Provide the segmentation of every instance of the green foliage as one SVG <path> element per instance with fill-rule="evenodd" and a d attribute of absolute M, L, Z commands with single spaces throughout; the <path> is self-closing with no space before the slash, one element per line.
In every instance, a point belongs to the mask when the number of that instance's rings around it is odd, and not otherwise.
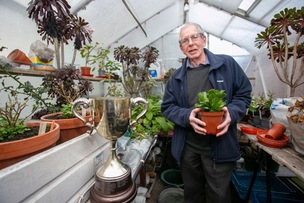
<path fill-rule="evenodd" d="M 27 128 L 24 122 L 28 117 L 37 110 L 37 106 L 35 104 L 30 114 L 26 117 L 22 119 L 20 117 L 21 112 L 25 109 L 27 105 L 28 99 L 23 100 L 23 102 L 19 101 L 17 95 L 15 94 L 10 95 L 9 93 L 8 97 L 9 101 L 5 103 L 5 106 L 0 108 L 0 142 L 4 141 L 8 141 L 12 140 L 15 136 L 21 133 L 23 133 L 30 130 L 31 129 Z"/>
<path fill-rule="evenodd" d="M 69 104 L 64 104 L 60 110 L 62 112 L 61 116 L 64 118 L 73 118 L 74 116 L 71 109 L 72 109 L 72 105 L 71 103 Z"/>
<path fill-rule="evenodd" d="M 223 100 L 226 96 L 226 94 L 224 90 L 221 90 L 211 89 L 207 92 L 203 91 L 203 92 L 198 93 L 198 101 L 195 105 L 195 107 L 199 107 L 200 108 L 204 111 L 209 112 L 220 112 L 222 109 L 226 104 L 227 103 Z"/>
<path fill-rule="evenodd" d="M 251 102 L 249 107 L 249 111 L 253 113 L 253 115 L 257 112 L 259 112 L 261 118 L 262 116 L 263 118 L 262 111 L 270 111 L 270 108 L 272 103 L 274 99 L 274 96 L 275 94 L 269 91 L 267 95 L 267 97 L 263 94 L 259 94 L 259 96 L 257 97 L 251 96 Z"/>
<path fill-rule="evenodd" d="M 9 126 L 9 125 L 8 121 L 1 118 L 0 119 L 0 142 L 4 142 L 14 140 L 14 138 L 16 135 L 26 133 L 24 132 L 29 131 L 32 129 L 28 128 L 25 124 L 20 123 L 14 126 Z"/>
<path fill-rule="evenodd" d="M 47 107 L 45 108 L 50 108 L 53 106 L 51 102 L 51 99 L 47 97 L 44 97 L 44 94 L 48 91 L 48 87 L 38 86 L 39 87 L 34 87 L 29 81 L 23 82 L 21 82 L 20 78 L 18 75 L 14 75 L 9 72 L 9 70 L 4 67 L 0 66 L 0 70 L 4 72 L 5 73 L 4 75 L 0 75 L 1 85 L 0 92 L 3 91 L 8 93 L 12 95 L 25 95 L 25 100 L 34 100 L 37 106 L 42 108 Z M 16 82 L 17 86 L 7 86 L 5 80 L 8 78 L 12 79 Z"/>
<path fill-rule="evenodd" d="M 110 52 L 110 50 L 104 48 L 98 45 L 101 43 L 97 42 L 93 45 L 87 45 L 83 46 L 80 50 L 80 53 L 81 57 L 85 59 L 85 66 L 97 64 L 100 70 L 102 70 L 103 69 L 104 61 L 108 59 L 108 55 Z M 96 69 L 94 68 L 93 68 L 94 70 Z"/>
<path fill-rule="evenodd" d="M 174 124 L 170 121 L 165 118 L 161 113 L 161 101 L 160 96 L 151 96 L 147 99 L 148 105 L 148 109 L 146 114 L 141 118 L 137 121 L 136 128 L 135 132 L 132 132 L 132 137 L 137 137 L 141 135 L 143 137 L 151 135 L 155 135 L 162 131 L 164 135 L 167 135 L 168 131 L 173 130 Z M 131 119 L 134 120 L 139 113 L 143 111 L 143 106 L 139 105 L 134 107 L 133 106 L 131 113 Z"/>

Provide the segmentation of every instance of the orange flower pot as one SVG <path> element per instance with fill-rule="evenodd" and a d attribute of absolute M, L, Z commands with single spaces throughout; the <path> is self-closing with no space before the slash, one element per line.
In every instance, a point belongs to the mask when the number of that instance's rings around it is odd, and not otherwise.
<path fill-rule="evenodd" d="M 0 169 L 2 169 L 9 166 L 26 159 L 36 154 L 52 147 L 56 145 L 56 143 L 59 139 L 60 133 L 60 129 L 59 125 L 55 123 L 55 125 L 54 129 L 48 132 L 33 137 L 27 138 L 20 140 L 12 141 L 8 142 L 0 143 Z M 35 122 L 33 123 L 29 123 L 28 126 L 39 126 L 41 122 Z M 50 121 L 47 125 L 51 125 Z"/>
<path fill-rule="evenodd" d="M 18 49 L 16 49 L 12 51 L 7 57 L 7 58 L 16 63 L 28 65 L 33 65 L 32 61 L 27 57 L 25 53 Z"/>
<path fill-rule="evenodd" d="M 270 129 L 268 131 L 265 136 L 266 138 L 278 140 L 279 139 L 281 139 L 284 134 L 285 130 L 286 132 L 286 127 L 283 125 L 279 123 L 274 123 Z"/>
<path fill-rule="evenodd" d="M 60 139 L 59 139 L 57 144 L 63 143 L 74 138 L 83 134 L 87 132 L 90 128 L 84 125 L 84 124 L 80 119 L 76 118 L 62 119 L 56 119 L 51 117 L 53 117 L 62 113 L 63 112 L 55 112 L 57 113 L 48 114 L 41 117 L 41 120 L 44 121 L 52 122 L 53 120 L 57 123 L 59 124 L 60 128 Z M 92 117 L 91 115 L 89 116 L 85 116 L 85 118 L 87 122 L 91 122 L 92 121 Z"/>
<path fill-rule="evenodd" d="M 200 117 L 202 121 L 206 123 L 206 125 L 205 129 L 207 130 L 207 134 L 211 134 L 216 135 L 218 133 L 217 126 L 221 124 L 223 119 L 224 111 L 218 112 L 208 112 L 200 111 Z"/>
<path fill-rule="evenodd" d="M 84 66 L 80 68 L 81 70 L 81 74 L 85 76 L 87 76 L 91 74 L 91 72 L 90 74 L 91 68 L 90 67 L 86 67 Z"/>

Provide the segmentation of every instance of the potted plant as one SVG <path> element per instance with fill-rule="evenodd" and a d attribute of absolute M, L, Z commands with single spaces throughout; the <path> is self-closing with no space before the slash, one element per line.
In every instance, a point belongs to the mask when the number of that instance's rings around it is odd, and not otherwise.
<path fill-rule="evenodd" d="M 294 103 L 288 107 L 288 112 L 287 116 L 288 126 L 291 133 L 291 141 L 294 147 L 295 151 L 296 151 L 301 154 L 304 155 L 304 136 L 303 138 L 304 130 L 304 98 L 303 96 L 295 98 L 296 99 Z"/>
<path fill-rule="evenodd" d="M 155 47 L 147 46 L 141 51 L 138 47 L 134 47 L 130 48 L 126 46 L 122 45 L 114 49 L 114 58 L 122 64 L 122 73 L 123 71 L 122 82 L 123 86 L 126 91 L 131 97 L 135 96 L 139 96 L 143 89 L 143 84 L 149 82 L 151 79 L 149 75 L 149 69 L 151 64 L 156 62 L 159 55 L 159 51 Z"/>
<path fill-rule="evenodd" d="M 102 71 L 103 69 L 104 71 L 104 64 L 106 59 L 108 59 L 108 55 L 110 52 L 109 50 L 101 47 L 99 42 L 97 42 L 93 45 L 87 45 L 83 46 L 80 50 L 80 53 L 81 57 L 85 59 L 85 65 L 81 67 L 82 74 L 85 75 L 89 75 L 90 73 L 91 68 L 90 65 L 98 64 L 98 70 Z M 93 68 L 93 72 L 95 69 L 97 68 Z"/>
<path fill-rule="evenodd" d="M 26 108 L 29 98 L 21 102 L 21 100 L 14 93 L 12 96 L 8 95 L 9 101 L 4 106 L 0 108 L 0 169 L 1 169 L 16 163 L 47 149 L 48 149 L 56 145 L 56 143 L 59 139 L 60 133 L 58 124 L 50 122 L 44 122 L 45 128 L 46 129 L 42 130 L 42 122 L 31 122 L 27 123 L 26 121 L 30 116 L 36 109 L 35 107 L 32 109 L 31 114 L 24 118 L 20 118 L 21 112 Z"/>
<path fill-rule="evenodd" d="M 76 50 L 79 50 L 86 41 L 91 42 L 91 38 L 92 30 L 88 27 L 88 23 L 80 17 L 71 14 L 70 10 L 71 6 L 69 4 L 66 0 L 57 0 L 59 1 L 47 0 L 43 1 L 37 0 L 32 0 L 27 4 L 29 5 L 27 9 L 28 13 L 28 17 L 34 20 L 37 25 L 38 29 L 38 33 L 42 36 L 42 40 L 46 40 L 48 44 L 54 44 L 55 56 L 57 64 L 57 68 L 64 67 L 64 44 L 67 44 L 69 40 L 74 40 L 74 46 L 75 50 L 72 64 L 74 63 Z"/>
<path fill-rule="evenodd" d="M 93 90 L 92 83 L 88 80 L 82 78 L 79 69 L 77 69 L 73 66 L 69 65 L 62 69 L 57 69 L 50 74 L 44 76 L 42 86 L 48 89 L 48 96 L 51 98 L 56 99 L 56 105 L 59 110 L 58 112 L 48 114 L 41 117 L 41 121 L 51 121 L 53 120 L 60 125 L 60 138 L 59 143 L 62 143 L 82 134 L 86 132 L 90 129 L 84 125 L 78 118 L 74 117 L 71 109 L 73 101 L 80 97 L 84 96 L 89 92 Z M 93 117 L 92 115 L 87 115 L 84 111 L 83 115 L 87 121 L 92 121 Z"/>
<path fill-rule="evenodd" d="M 264 129 L 269 129 L 270 125 L 270 120 L 269 120 L 271 115 L 270 112 L 270 108 L 272 103 L 274 99 L 274 93 L 273 93 L 269 91 L 267 95 L 261 94 L 260 93 L 258 97 L 251 96 L 251 103 L 249 109 L 249 110 L 252 114 L 252 119 L 253 123 L 256 127 L 260 127 Z"/>
<path fill-rule="evenodd" d="M 292 8 L 286 8 L 282 11 L 274 15 L 274 17 L 271 21 L 270 26 L 263 31 L 258 34 L 255 40 L 255 46 L 259 48 L 264 47 L 262 46 L 267 45 L 268 51 L 268 55 L 272 62 L 274 70 L 280 81 L 284 83 L 290 87 L 289 96 L 292 97 L 295 95 L 295 91 L 297 87 L 303 84 L 302 80 L 304 75 L 303 72 L 304 60 L 304 43 L 301 39 L 303 36 L 303 30 L 304 26 L 303 21 L 304 6 L 300 9 Z"/>
<path fill-rule="evenodd" d="M 0 169 L 16 163 L 55 145 L 59 137 L 59 125 L 50 123 L 45 123 L 47 128 L 38 133 L 40 122 L 27 123 L 28 118 L 39 108 L 47 106 L 53 106 L 48 102 L 48 98 L 43 98 L 42 96 L 46 90 L 42 87 L 33 87 L 29 81 L 22 83 L 18 76 L 12 74 L 7 70 L 13 66 L 8 59 L 1 58 L 0 63 L 0 69 L 7 74 L 0 76 L 2 86 L 0 89 L 1 92 L 6 92 L 9 100 L 4 104 L 0 102 Z M 27 105 L 30 100 L 36 100 L 29 114 L 23 118 L 21 116 L 22 112 L 27 109 Z M 10 78 L 16 81 L 17 86 L 6 85 L 5 79 Z M 23 95 L 25 96 L 22 101 L 17 95 Z"/>
<path fill-rule="evenodd" d="M 221 109 L 227 104 L 224 100 L 226 96 L 225 90 L 221 90 L 211 89 L 207 92 L 205 91 L 198 93 L 198 101 L 195 105 L 195 107 L 197 107 L 201 108 L 200 115 L 201 120 L 205 122 L 206 126 L 207 134 L 217 134 L 217 126 L 221 124 L 224 113 Z"/>

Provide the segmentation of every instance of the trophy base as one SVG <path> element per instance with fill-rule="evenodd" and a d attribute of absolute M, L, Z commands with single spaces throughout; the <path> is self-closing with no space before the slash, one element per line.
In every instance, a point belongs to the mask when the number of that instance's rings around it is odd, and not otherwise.
<path fill-rule="evenodd" d="M 90 199 L 92 203 L 106 202 L 119 203 L 126 203 L 131 202 L 135 198 L 137 194 L 137 190 L 135 182 L 132 180 L 131 175 L 131 170 L 129 169 L 126 174 L 125 174 L 121 176 L 109 178 L 103 177 L 99 177 L 97 174 L 95 178 L 97 180 L 96 181 L 90 192 Z"/>

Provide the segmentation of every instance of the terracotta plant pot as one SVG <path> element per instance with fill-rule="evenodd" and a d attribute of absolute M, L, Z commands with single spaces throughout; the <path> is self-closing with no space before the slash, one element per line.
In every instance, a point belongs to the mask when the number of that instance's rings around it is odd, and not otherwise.
<path fill-rule="evenodd" d="M 8 142 L 0 143 L 0 169 L 2 169 L 9 166 L 26 159 L 36 154 L 52 147 L 56 145 L 56 143 L 59 139 L 60 133 L 60 128 L 58 124 L 54 123 L 55 124 L 53 130 L 50 131 L 33 137 L 27 138 L 20 140 L 12 141 Z M 29 123 L 28 126 L 39 126 L 41 122 L 35 122 L 33 123 Z M 51 125 L 53 123 L 48 122 L 48 125 Z"/>
<path fill-rule="evenodd" d="M 92 68 L 88 67 L 83 66 L 82 68 L 81 66 L 81 74 L 84 75 L 90 75 L 91 73 L 90 74 L 91 69 Z"/>
<path fill-rule="evenodd" d="M 80 119 L 76 118 L 65 119 L 61 119 L 51 118 L 57 115 L 62 114 L 62 112 L 55 112 L 57 113 L 48 114 L 41 117 L 41 120 L 44 121 L 52 122 L 53 120 L 57 123 L 59 124 L 60 128 L 60 139 L 59 139 L 57 144 L 60 144 L 72 139 L 85 133 L 89 130 L 90 130 L 90 128 L 84 125 L 84 124 Z M 85 116 L 85 118 L 87 122 L 92 121 L 92 117 L 91 115 L 89 116 Z"/>
<path fill-rule="evenodd" d="M 278 140 L 279 139 L 281 139 L 284 134 L 285 130 L 286 132 L 286 127 L 283 125 L 279 123 L 274 123 L 270 129 L 268 131 L 265 136 L 266 138 Z"/>
<path fill-rule="evenodd" d="M 224 111 L 218 112 L 208 112 L 200 111 L 200 117 L 202 121 L 206 123 L 206 127 L 205 127 L 207 131 L 207 134 L 212 134 L 214 135 L 218 133 L 217 126 L 221 124 L 222 123 L 222 119 L 224 114 Z"/>
<path fill-rule="evenodd" d="M 274 148 L 281 148 L 285 147 L 288 143 L 289 139 L 288 136 L 284 135 L 280 139 L 274 140 L 276 139 L 270 139 L 266 137 L 267 130 L 259 130 L 256 135 L 258 142 L 266 146 Z"/>
<path fill-rule="evenodd" d="M 21 64 L 30 65 L 30 66 L 33 65 L 32 61 L 27 57 L 25 53 L 18 49 L 16 49 L 12 51 L 7 57 L 9 59 L 13 62 Z"/>

